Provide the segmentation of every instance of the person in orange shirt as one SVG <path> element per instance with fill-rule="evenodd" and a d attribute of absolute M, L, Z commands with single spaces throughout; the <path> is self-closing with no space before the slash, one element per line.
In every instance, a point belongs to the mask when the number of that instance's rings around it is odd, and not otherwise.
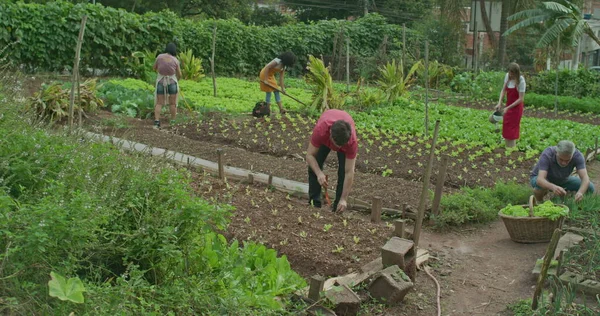
<path fill-rule="evenodd" d="M 283 108 L 281 100 L 280 91 L 285 94 L 284 77 L 286 69 L 294 65 L 296 61 L 296 57 L 293 52 L 288 51 L 281 54 L 266 65 L 260 72 L 260 89 L 266 93 L 266 104 L 270 109 L 271 96 L 274 92 L 276 102 L 277 102 L 281 114 L 285 114 L 285 110 Z M 279 73 L 279 88 L 277 84 L 275 77 L 275 73 Z"/>

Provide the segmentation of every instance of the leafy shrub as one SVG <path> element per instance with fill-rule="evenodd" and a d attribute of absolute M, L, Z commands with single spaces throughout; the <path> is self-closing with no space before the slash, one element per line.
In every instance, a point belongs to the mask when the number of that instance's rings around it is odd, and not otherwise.
<path fill-rule="evenodd" d="M 590 113 L 600 114 L 600 98 L 578 98 L 570 96 L 558 96 L 558 109 L 561 111 L 566 110 L 575 112 L 576 111 Z M 524 102 L 526 106 L 530 106 L 550 109 L 554 109 L 555 105 L 555 95 L 542 95 L 534 93 L 526 93 Z"/>
<path fill-rule="evenodd" d="M 189 49 L 177 55 L 181 63 L 182 79 L 190 80 L 194 81 L 198 81 L 204 77 L 204 71 L 202 67 L 202 60 L 194 56 L 191 49 Z"/>
<path fill-rule="evenodd" d="M 5 110 L 6 116 L 0 122 L 0 133 L 7 136 L 0 146 L 0 262 L 11 262 L 0 267 L 0 297 L 12 303 L 3 306 L 3 312 L 10 314 L 26 314 L 33 310 L 42 314 L 98 314 L 165 314 L 188 314 L 196 312 L 235 314 L 267 314 L 282 308 L 275 298 L 305 286 L 304 281 L 291 270 L 285 257 L 277 258 L 274 251 L 252 243 L 241 246 L 236 242 L 230 244 L 213 230 L 225 229 L 232 209 L 225 205 L 213 205 L 193 195 L 189 173 L 157 161 L 125 155 L 110 145 L 92 143 L 77 135 L 55 135 L 22 123 L 24 119 Z M 48 297 L 48 275 L 52 271 L 67 276 L 80 278 L 89 294 L 79 307 Z"/>
<path fill-rule="evenodd" d="M 600 98 L 600 74 L 596 71 L 592 71 L 583 68 L 576 71 L 567 69 L 559 70 L 558 75 L 558 95 L 563 96 L 569 96 L 579 98 L 589 97 L 596 98 Z M 556 69 L 542 72 L 530 77 L 527 83 L 529 91 L 539 94 L 555 95 L 556 73 Z"/>
<path fill-rule="evenodd" d="M 357 56 L 371 56 L 380 46 L 383 35 L 392 38 L 401 38 L 402 26 L 385 23 L 385 18 L 377 14 L 370 14 L 355 21 L 335 20 L 320 21 L 308 24 L 298 23 L 275 27 L 244 25 L 240 20 L 195 20 L 179 18 L 171 11 L 151 12 L 139 15 L 108 7 L 83 3 L 74 4 L 64 1 L 53 1 L 46 4 L 15 3 L 2 1 L 0 5 L 0 14 L 2 18 L 0 30 L 0 48 L 21 38 L 20 43 L 11 48 L 10 61 L 17 65 L 25 65 L 29 71 L 60 71 L 72 68 L 73 50 L 63 44 L 76 42 L 82 14 L 92 17 L 87 22 L 85 36 L 81 53 L 81 69 L 101 69 L 113 74 L 129 75 L 132 68 L 124 64 L 133 52 L 164 47 L 167 42 L 175 42 L 181 51 L 191 49 L 195 56 L 207 61 L 212 51 L 212 29 L 217 28 L 215 71 L 223 75 L 257 75 L 260 69 L 283 49 L 292 51 L 300 58 L 291 73 L 303 73 L 309 54 L 317 56 L 330 54 L 332 50 L 331 40 L 342 28 L 346 30 L 350 39 L 350 49 Z M 407 42 L 417 46 L 416 33 L 409 30 L 407 34 Z M 395 43 L 390 49 L 398 49 L 399 44 Z"/>
<path fill-rule="evenodd" d="M 26 109 L 34 111 L 39 117 L 53 121 L 60 121 L 69 116 L 70 89 L 63 88 L 61 83 L 55 83 L 46 87 L 29 98 Z M 96 79 L 89 79 L 80 84 L 80 93 L 79 98 L 76 93 L 73 108 L 75 116 L 80 110 L 86 113 L 93 113 L 99 107 L 104 107 L 103 101 L 96 96 Z M 80 98 L 81 104 L 79 102 Z"/>
<path fill-rule="evenodd" d="M 461 188 L 460 192 L 450 195 L 442 196 L 441 205 L 442 213 L 435 218 L 437 228 L 442 228 L 448 226 L 456 226 L 469 223 L 484 223 L 492 221 L 496 219 L 499 210 L 509 204 L 527 204 L 532 190 L 523 185 L 512 183 L 497 182 L 494 187 L 489 189 L 483 188 Z"/>
<path fill-rule="evenodd" d="M 441 204 L 442 211 L 440 215 L 434 218 L 438 227 L 451 226 L 456 226 L 468 223 L 484 223 L 492 221 L 497 218 L 497 214 L 500 206 L 499 201 L 495 199 L 491 191 L 486 189 L 480 188 L 473 189 L 465 187 L 458 193 L 442 197 Z"/>

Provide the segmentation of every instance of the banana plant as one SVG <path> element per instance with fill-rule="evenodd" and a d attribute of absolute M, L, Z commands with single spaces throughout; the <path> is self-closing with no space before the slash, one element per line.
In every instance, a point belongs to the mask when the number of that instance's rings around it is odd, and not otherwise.
<path fill-rule="evenodd" d="M 344 96 L 336 92 L 333 87 L 333 81 L 329 72 L 329 68 L 325 66 L 322 60 L 311 55 L 309 55 L 309 60 L 307 68 L 310 71 L 306 77 L 306 81 L 313 86 L 313 101 L 311 105 L 314 108 L 322 112 L 329 109 L 341 109 L 345 102 Z"/>
<path fill-rule="evenodd" d="M 183 79 L 195 81 L 198 81 L 204 77 L 204 71 L 202 65 L 202 59 L 194 56 L 191 49 L 189 49 L 177 55 L 179 56 L 181 64 L 182 78 Z"/>
<path fill-rule="evenodd" d="M 388 62 L 385 66 L 379 67 L 380 74 L 380 78 L 377 82 L 380 87 L 385 93 L 385 99 L 388 103 L 394 101 L 408 91 L 414 80 L 414 75 L 418 67 L 418 63 L 413 65 L 406 75 L 404 73 L 402 61 L 397 65 L 395 60 L 392 60 L 392 63 Z"/>

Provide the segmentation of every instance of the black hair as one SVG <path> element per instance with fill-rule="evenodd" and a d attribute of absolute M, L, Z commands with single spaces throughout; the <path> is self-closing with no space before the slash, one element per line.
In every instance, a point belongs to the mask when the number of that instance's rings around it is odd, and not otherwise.
<path fill-rule="evenodd" d="M 277 58 L 279 58 L 284 66 L 287 68 L 288 67 L 290 67 L 294 65 L 297 59 L 294 53 L 290 51 L 286 51 L 286 52 L 280 54 Z"/>
<path fill-rule="evenodd" d="M 350 139 L 352 131 L 351 132 L 351 127 L 349 123 L 343 120 L 338 120 L 333 123 L 331 130 L 331 137 L 336 145 L 341 147 L 347 144 Z"/>
<path fill-rule="evenodd" d="M 167 44 L 165 49 L 165 53 L 167 53 L 173 56 L 177 56 L 177 48 L 175 43 L 172 42 Z"/>

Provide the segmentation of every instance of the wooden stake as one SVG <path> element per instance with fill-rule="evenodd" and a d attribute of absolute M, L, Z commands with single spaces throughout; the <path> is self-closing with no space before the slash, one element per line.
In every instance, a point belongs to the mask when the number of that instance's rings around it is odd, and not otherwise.
<path fill-rule="evenodd" d="M 415 245 L 415 249 L 417 248 L 419 241 L 421 229 L 422 224 L 425 210 L 426 199 L 427 197 L 431 171 L 433 163 L 436 143 L 438 135 L 440 121 L 436 119 L 436 123 L 432 143 L 429 159 L 423 180 L 423 186 L 421 194 L 419 206 L 417 210 L 417 219 L 415 223 L 414 231 L 413 236 L 413 240 Z"/>
<path fill-rule="evenodd" d="M 598 135 L 595 140 L 595 147 L 594 152 L 597 153 L 598 151 Z"/>
<path fill-rule="evenodd" d="M 538 306 L 538 300 L 544 285 L 546 278 L 548 269 L 552 260 L 561 235 L 561 230 L 557 228 L 554 232 L 552 238 L 545 254 L 540 274 L 538 277 L 538 279 L 534 293 L 532 304 L 532 309 L 536 310 Z"/>
<path fill-rule="evenodd" d="M 443 155 L 440 168 L 438 173 L 438 177 L 435 190 L 433 202 L 432 207 L 432 213 L 435 215 L 439 215 L 439 208 L 441 200 L 443 190 L 443 186 L 445 181 L 447 169 L 448 159 L 448 155 Z"/>
<path fill-rule="evenodd" d="M 211 68 L 211 72 L 213 84 L 213 91 L 214 97 L 217 97 L 217 86 L 215 73 L 214 69 L 215 63 L 214 59 L 215 59 L 216 38 L 216 36 L 217 26 L 216 28 L 216 25 L 213 29 L 212 52 L 212 57 L 210 58 Z"/>
<path fill-rule="evenodd" d="M 78 99 L 78 127 L 82 127 L 83 112 L 81 99 L 80 86 L 80 79 L 79 70 L 76 74 L 77 93 Z"/>
<path fill-rule="evenodd" d="M 381 221 L 382 202 L 381 197 L 374 197 L 373 200 L 371 214 L 371 222 L 376 223 L 380 223 Z"/>
<path fill-rule="evenodd" d="M 346 91 L 348 94 L 349 90 L 350 79 L 349 60 L 349 36 L 346 36 Z"/>
<path fill-rule="evenodd" d="M 310 286 L 309 291 L 308 298 L 314 301 L 315 302 L 319 301 L 320 297 L 320 294 L 323 289 L 325 281 L 323 277 L 319 275 L 316 275 L 311 277 L 310 282 Z"/>
<path fill-rule="evenodd" d="M 268 185 L 271 186 L 273 182 L 273 175 L 271 174 L 269 174 L 268 179 Z"/>
<path fill-rule="evenodd" d="M 248 184 L 250 184 L 250 185 L 254 183 L 254 179 L 253 174 L 249 173 L 248 174 Z"/>
<path fill-rule="evenodd" d="M 395 228 L 394 235 L 401 238 L 405 238 L 405 220 L 395 220 L 394 225 L 395 223 Z"/>
<path fill-rule="evenodd" d="M 428 41 L 425 41 L 425 72 L 424 76 L 425 82 L 425 130 L 425 136 L 428 137 L 429 119 L 428 107 L 429 83 L 429 75 L 428 71 L 429 65 L 429 48 Z"/>
<path fill-rule="evenodd" d="M 225 180 L 225 175 L 223 161 L 223 150 L 219 148 L 218 150 L 217 148 L 218 160 L 218 173 L 219 179 L 224 180 Z"/>
<path fill-rule="evenodd" d="M 406 62 L 405 58 L 406 52 L 406 27 L 404 23 L 403 22 L 402 29 L 402 38 L 403 42 L 402 51 L 402 63 L 403 71 L 405 66 L 406 68 Z"/>
<path fill-rule="evenodd" d="M 69 111 L 69 116 L 68 120 L 69 132 L 71 131 L 73 126 L 74 104 L 74 98 L 76 81 L 79 71 L 79 64 L 80 54 L 86 23 L 87 19 L 87 15 L 84 15 L 82 18 L 78 39 L 76 46 L 75 58 L 74 63 L 72 78 L 72 85 L 70 94 Z"/>

